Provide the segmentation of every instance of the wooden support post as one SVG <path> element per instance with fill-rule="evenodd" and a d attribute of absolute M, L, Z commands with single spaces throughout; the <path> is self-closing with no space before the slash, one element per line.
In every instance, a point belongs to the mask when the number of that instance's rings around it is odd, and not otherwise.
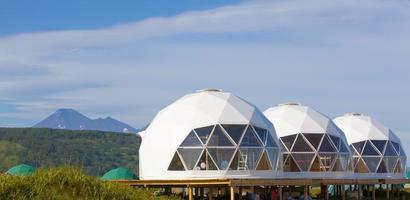
<path fill-rule="evenodd" d="M 242 200 L 242 187 L 240 187 L 238 188 L 239 192 L 238 190 L 239 194 L 239 200 Z"/>
<path fill-rule="evenodd" d="M 188 200 L 193 200 L 193 188 L 190 186 L 188 186 Z"/>
<path fill-rule="evenodd" d="M 304 200 L 308 200 L 308 194 L 307 190 L 308 186 L 306 184 L 304 187 Z"/>
<path fill-rule="evenodd" d="M 389 200 L 390 198 L 389 184 L 386 184 L 386 199 Z"/>
<path fill-rule="evenodd" d="M 328 187 L 327 185 L 324 186 L 325 192 L 324 190 L 325 194 L 325 200 L 329 200 L 329 196 Z"/>
<path fill-rule="evenodd" d="M 208 195 L 208 200 L 212 200 L 213 194 L 213 188 L 211 187 L 212 188 L 208 188 L 208 194 L 207 197 Z"/>
<path fill-rule="evenodd" d="M 232 186 L 230 186 L 230 200 L 235 200 L 234 194 L 235 195 L 234 187 Z"/>
<path fill-rule="evenodd" d="M 341 185 L 341 194 L 342 200 L 345 200 L 346 198 L 346 196 L 345 185 Z"/>
<path fill-rule="evenodd" d="M 374 184 L 373 183 L 372 190 L 372 200 L 376 200 L 376 196 L 375 192 L 376 188 Z"/>
<path fill-rule="evenodd" d="M 362 199 L 361 198 L 362 192 L 362 188 L 360 184 L 356 185 L 358 186 L 358 191 L 357 189 L 358 193 L 358 200 Z"/>
<path fill-rule="evenodd" d="M 282 187 L 282 185 L 280 185 L 279 188 L 279 193 L 278 191 L 279 195 L 279 200 L 283 200 Z"/>

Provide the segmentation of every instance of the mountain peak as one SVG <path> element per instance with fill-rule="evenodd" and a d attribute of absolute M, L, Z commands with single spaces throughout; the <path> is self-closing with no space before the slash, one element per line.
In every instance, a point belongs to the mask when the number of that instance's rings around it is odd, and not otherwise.
<path fill-rule="evenodd" d="M 37 128 L 53 128 L 58 129 L 81 130 L 97 130 L 115 132 L 136 132 L 138 130 L 126 124 L 115 119 L 110 117 L 94 119 L 90 119 L 79 112 L 71 108 L 62 108 L 57 110 L 52 114 L 45 119 L 33 126 Z"/>

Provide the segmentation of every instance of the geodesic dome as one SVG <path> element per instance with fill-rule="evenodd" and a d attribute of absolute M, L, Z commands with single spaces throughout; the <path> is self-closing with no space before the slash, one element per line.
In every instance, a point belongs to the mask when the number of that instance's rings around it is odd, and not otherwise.
<path fill-rule="evenodd" d="M 230 93 L 212 89 L 200 91 L 182 97 L 159 112 L 146 129 L 141 133 L 142 141 L 139 152 L 140 158 L 140 179 L 170 179 L 197 178 L 206 179 L 234 177 L 239 178 L 267 178 L 275 176 L 280 152 L 273 125 L 266 118 L 255 106 L 240 98 Z"/>
<path fill-rule="evenodd" d="M 350 157 L 350 153 L 348 149 L 346 139 L 342 131 L 333 123 L 331 119 L 309 107 L 301 105 L 297 103 L 286 103 L 267 109 L 264 113 L 267 118 L 275 125 L 275 129 L 280 141 L 282 147 L 283 161 L 283 170 L 287 177 L 291 175 L 309 177 L 314 176 L 318 176 L 322 177 L 327 176 L 335 177 L 335 174 L 346 175 L 344 172 L 349 171 Z"/>
<path fill-rule="evenodd" d="M 405 176 L 406 162 L 406 155 L 403 149 L 399 138 L 388 128 L 369 116 L 358 113 L 349 113 L 341 117 L 335 118 L 334 121 L 338 127 L 344 131 L 350 148 L 353 155 L 353 161 L 354 169 L 356 173 L 364 175 L 368 173 L 371 174 L 385 174 L 389 176 L 396 175 Z"/>

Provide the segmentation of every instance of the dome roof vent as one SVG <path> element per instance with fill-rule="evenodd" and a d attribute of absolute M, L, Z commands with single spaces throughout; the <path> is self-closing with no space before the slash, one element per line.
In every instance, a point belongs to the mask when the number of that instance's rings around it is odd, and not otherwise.
<path fill-rule="evenodd" d="M 279 106 L 300 106 L 301 104 L 297 102 L 287 102 L 283 103 L 277 105 Z"/>
<path fill-rule="evenodd" d="M 346 113 L 345 116 L 366 116 L 364 114 L 355 112 L 349 112 L 351 113 Z"/>
<path fill-rule="evenodd" d="M 223 90 L 221 89 L 210 88 L 206 88 L 204 89 L 198 90 L 195 92 L 223 92 Z"/>

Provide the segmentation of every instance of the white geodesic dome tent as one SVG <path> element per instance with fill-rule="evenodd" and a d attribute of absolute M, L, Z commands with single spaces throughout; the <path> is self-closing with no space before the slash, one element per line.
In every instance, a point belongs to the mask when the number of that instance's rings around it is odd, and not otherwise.
<path fill-rule="evenodd" d="M 349 152 L 346 139 L 342 131 L 326 116 L 309 107 L 301 105 L 297 103 L 286 103 L 267 109 L 264 113 L 267 118 L 275 125 L 275 129 L 280 141 L 282 147 L 283 161 L 283 173 L 285 177 L 333 177 L 347 177 L 349 174 L 352 175 L 350 164 L 350 152 Z"/>
<path fill-rule="evenodd" d="M 406 162 L 406 155 L 402 147 L 400 139 L 389 129 L 371 117 L 358 113 L 349 113 L 345 115 L 334 119 L 334 121 L 338 127 L 344 131 L 350 148 L 353 155 L 353 165 L 357 176 L 370 177 L 380 176 L 384 178 L 387 177 L 399 177 L 403 178 L 405 176 Z"/>
<path fill-rule="evenodd" d="M 271 178 L 275 177 L 280 157 L 280 148 L 277 141 L 277 137 L 273 126 L 270 122 L 255 106 L 240 98 L 230 93 L 212 89 L 199 91 L 182 97 L 159 112 L 145 130 L 141 132 L 142 142 L 139 150 L 140 172 L 140 179 L 203 179 L 226 178 Z"/>

